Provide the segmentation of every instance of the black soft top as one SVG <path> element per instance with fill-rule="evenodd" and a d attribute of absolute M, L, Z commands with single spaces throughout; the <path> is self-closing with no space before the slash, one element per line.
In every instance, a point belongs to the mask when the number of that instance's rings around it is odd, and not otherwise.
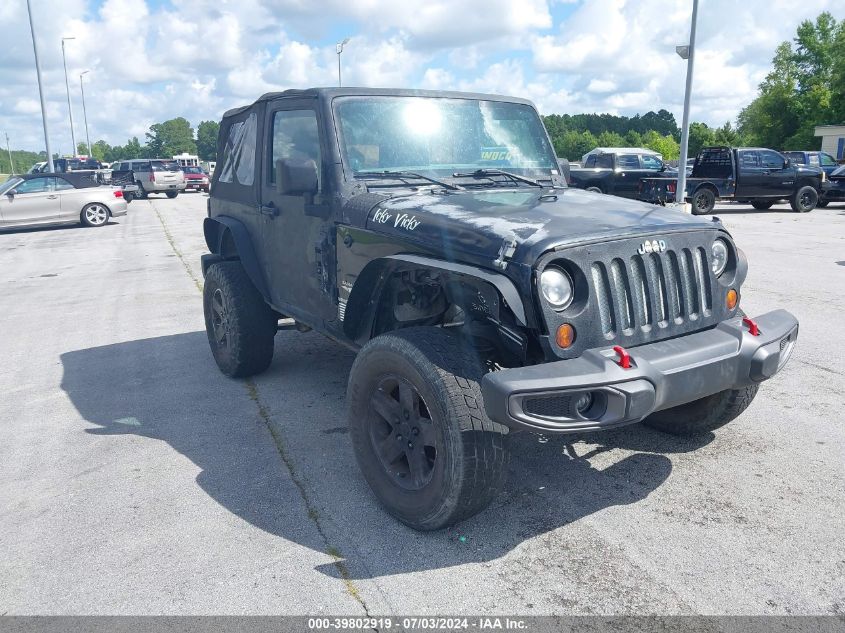
<path fill-rule="evenodd" d="M 96 187 L 100 185 L 94 174 L 88 173 L 60 172 L 58 173 L 46 173 L 26 174 L 17 176 L 24 180 L 28 180 L 45 177 L 54 177 L 66 181 L 74 187 L 78 189 Z"/>
<path fill-rule="evenodd" d="M 224 113 L 223 118 L 237 115 L 262 102 L 284 98 L 309 98 L 330 100 L 336 97 L 345 96 L 408 96 L 442 98 L 472 99 L 520 103 L 533 106 L 532 102 L 520 98 L 481 93 L 408 89 L 372 88 L 346 87 L 320 87 L 322 88 L 292 89 L 279 92 L 273 92 L 264 94 L 251 104 L 228 110 Z"/>

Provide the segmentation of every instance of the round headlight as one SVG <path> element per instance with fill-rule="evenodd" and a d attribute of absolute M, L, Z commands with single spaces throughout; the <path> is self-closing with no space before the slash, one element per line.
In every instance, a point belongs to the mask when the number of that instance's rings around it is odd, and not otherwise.
<path fill-rule="evenodd" d="M 573 298 L 573 286 L 568 274 L 557 268 L 551 267 L 545 269 L 541 275 L 540 280 L 540 287 L 544 298 L 554 309 L 559 310 L 563 309 L 569 305 Z"/>
<path fill-rule="evenodd" d="M 722 274 L 727 266 L 729 249 L 725 241 L 721 239 L 716 239 L 713 243 L 711 249 L 712 258 L 711 263 L 711 268 L 714 274 L 718 276 Z"/>

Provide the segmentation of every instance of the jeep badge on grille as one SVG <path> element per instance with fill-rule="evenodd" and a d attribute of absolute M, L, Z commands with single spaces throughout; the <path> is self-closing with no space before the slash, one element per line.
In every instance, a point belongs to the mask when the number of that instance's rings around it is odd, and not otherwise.
<path fill-rule="evenodd" d="M 640 254 L 653 253 L 651 252 L 657 253 L 666 251 L 667 246 L 665 240 L 647 240 L 641 244 L 637 252 Z"/>

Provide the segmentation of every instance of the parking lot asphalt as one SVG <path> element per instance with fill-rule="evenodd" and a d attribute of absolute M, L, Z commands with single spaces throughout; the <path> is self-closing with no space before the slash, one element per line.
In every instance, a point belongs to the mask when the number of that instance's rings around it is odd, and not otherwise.
<path fill-rule="evenodd" d="M 448 530 L 422 534 L 400 525 L 379 508 L 356 466 L 345 424 L 345 385 L 354 354 L 314 333 L 281 332 L 271 370 L 251 381 L 227 380 L 215 367 L 203 330 L 200 261 L 205 194 L 132 202 L 128 215 L 96 230 L 71 227 L 0 232 L 0 395 L 0 614 L 687 614 L 842 614 L 845 609 L 845 440 L 844 413 L 845 205 L 798 214 L 781 205 L 763 213 L 733 204 L 716 208 L 751 262 L 742 305 L 752 315 L 785 306 L 802 321 L 798 347 L 786 370 L 763 386 L 751 408 L 731 425 L 693 442 L 635 426 L 612 432 L 548 438 L 525 433 L 512 437 L 513 456 L 508 487 L 485 512 Z"/>

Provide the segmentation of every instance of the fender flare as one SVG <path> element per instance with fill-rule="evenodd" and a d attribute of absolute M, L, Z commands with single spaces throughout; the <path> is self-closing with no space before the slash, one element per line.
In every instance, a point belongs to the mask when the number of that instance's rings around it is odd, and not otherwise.
<path fill-rule="evenodd" d="M 242 222 L 234 218 L 222 215 L 205 218 L 203 222 L 203 231 L 206 243 L 210 252 L 214 255 L 224 260 L 239 259 L 248 276 L 265 300 L 269 301 L 270 297 L 263 272 L 248 230 Z M 232 254 L 232 246 L 235 252 Z"/>
<path fill-rule="evenodd" d="M 385 276 L 406 265 L 418 268 L 439 270 L 474 279 L 480 282 L 493 287 L 513 314 L 518 326 L 527 326 L 526 314 L 522 299 L 514 283 L 507 276 L 474 266 L 413 254 L 397 254 L 383 257 L 369 262 L 357 279 L 351 291 L 346 310 L 347 317 L 344 322 L 344 329 L 350 338 L 358 338 L 362 326 L 372 322 L 374 316 L 375 304 L 374 298 L 380 295 Z"/>

